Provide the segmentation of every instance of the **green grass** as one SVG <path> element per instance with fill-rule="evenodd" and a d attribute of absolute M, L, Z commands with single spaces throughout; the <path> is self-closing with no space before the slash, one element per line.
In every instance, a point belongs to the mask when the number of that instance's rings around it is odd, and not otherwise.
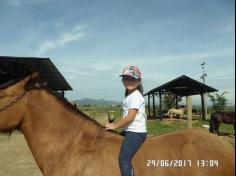
<path fill-rule="evenodd" d="M 157 135 L 170 132 L 175 131 L 177 130 L 186 128 L 187 124 L 185 123 L 173 122 L 169 122 L 167 123 L 163 121 L 157 120 L 148 120 L 147 125 L 147 130 L 149 135 L 154 135 L 158 134 Z"/>
<path fill-rule="evenodd" d="M 169 122 L 157 120 L 148 120 L 147 125 L 147 127 L 149 135 L 157 135 L 165 133 L 167 133 L 175 131 L 182 129 L 186 129 L 187 127 L 187 121 L 183 122 L 169 121 Z M 231 133 L 234 133 L 234 126 L 231 124 L 223 124 L 223 122 L 220 126 L 220 131 Z M 209 120 L 204 121 L 200 120 L 196 120 L 194 121 L 193 122 L 193 128 L 200 128 L 205 124 L 209 125 Z"/>
<path fill-rule="evenodd" d="M 220 130 L 225 131 L 234 131 L 234 129 L 233 125 L 225 124 L 221 124 L 220 129 Z"/>

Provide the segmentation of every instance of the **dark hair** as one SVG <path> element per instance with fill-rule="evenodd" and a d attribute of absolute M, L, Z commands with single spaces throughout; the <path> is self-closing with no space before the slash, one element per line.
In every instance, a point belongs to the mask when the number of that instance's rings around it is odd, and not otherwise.
<path fill-rule="evenodd" d="M 137 90 L 139 90 L 139 91 L 143 96 L 143 87 L 141 82 L 141 78 L 140 81 L 140 82 L 138 86 L 137 85 Z M 128 90 L 126 88 L 125 93 L 125 97 L 128 96 Z"/>

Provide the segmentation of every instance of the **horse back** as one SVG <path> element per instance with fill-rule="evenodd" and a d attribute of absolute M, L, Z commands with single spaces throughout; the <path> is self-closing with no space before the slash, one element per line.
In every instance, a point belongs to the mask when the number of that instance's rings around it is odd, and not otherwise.
<path fill-rule="evenodd" d="M 211 116 L 210 121 L 221 122 L 228 124 L 235 124 L 235 112 L 215 112 L 217 113 L 213 113 Z"/>

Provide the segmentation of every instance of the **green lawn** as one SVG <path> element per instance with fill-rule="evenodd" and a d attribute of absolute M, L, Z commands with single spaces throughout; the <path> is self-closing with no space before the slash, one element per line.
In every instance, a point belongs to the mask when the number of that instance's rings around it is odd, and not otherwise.
<path fill-rule="evenodd" d="M 185 122 L 167 121 L 169 122 L 162 120 L 164 121 L 156 120 L 148 120 L 147 125 L 149 135 L 157 135 L 165 133 L 167 133 L 179 130 L 179 129 L 183 129 L 187 128 L 187 123 L 185 120 Z M 234 129 L 233 125 L 225 124 L 221 124 L 220 129 L 220 131 L 231 133 L 231 134 L 234 133 Z M 201 126 L 205 124 L 209 125 L 209 121 L 208 120 L 204 121 L 200 120 L 196 120 L 194 121 L 193 122 L 193 128 L 202 128 Z"/>

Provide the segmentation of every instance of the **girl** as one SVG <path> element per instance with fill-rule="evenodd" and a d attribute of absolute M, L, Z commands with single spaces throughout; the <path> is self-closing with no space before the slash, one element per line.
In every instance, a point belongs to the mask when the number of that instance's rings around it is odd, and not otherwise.
<path fill-rule="evenodd" d="M 145 101 L 143 97 L 143 90 L 141 82 L 141 73 L 138 67 L 134 66 L 127 66 L 123 69 L 123 73 L 119 76 L 122 76 L 122 81 L 126 90 L 125 94 L 125 98 L 123 102 L 123 119 L 117 122 L 105 124 L 106 130 L 111 130 L 119 128 L 125 127 L 124 134 L 125 134 L 125 138 L 123 142 L 120 150 L 119 159 L 119 163 L 121 174 L 123 176 L 134 176 L 134 171 L 132 166 L 131 161 L 134 155 L 145 140 L 147 135 L 146 124 L 147 118 L 145 112 Z"/>

